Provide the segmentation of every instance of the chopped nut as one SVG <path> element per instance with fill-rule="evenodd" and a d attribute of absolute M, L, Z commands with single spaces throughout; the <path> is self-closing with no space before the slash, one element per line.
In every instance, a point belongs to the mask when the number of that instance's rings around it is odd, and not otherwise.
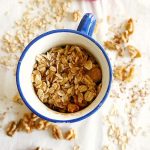
<path fill-rule="evenodd" d="M 73 14 L 73 21 L 77 22 L 81 17 L 81 13 L 78 9 L 78 11 L 74 11 Z"/>
<path fill-rule="evenodd" d="M 13 101 L 21 105 L 23 105 L 22 99 L 21 98 L 19 94 L 18 94 L 13 97 Z"/>
<path fill-rule="evenodd" d="M 141 55 L 140 51 L 133 46 L 129 45 L 126 47 L 128 51 L 131 58 L 136 58 L 141 57 Z"/>
<path fill-rule="evenodd" d="M 117 68 L 116 66 L 114 73 L 114 77 L 119 80 L 124 81 L 130 82 L 133 78 L 134 71 L 134 67 L 132 66 L 133 67 L 123 66 L 118 66 Z"/>
<path fill-rule="evenodd" d="M 73 145 L 73 150 L 80 150 L 80 146 L 76 145 L 74 147 Z"/>
<path fill-rule="evenodd" d="M 17 127 L 16 123 L 13 121 L 9 123 L 6 129 L 6 132 L 8 136 L 13 136 L 16 131 Z"/>
<path fill-rule="evenodd" d="M 105 43 L 104 41 L 104 46 L 110 50 L 117 50 L 117 44 L 111 41 L 106 41 Z"/>
<path fill-rule="evenodd" d="M 116 66 L 114 73 L 114 77 L 119 80 L 123 81 L 123 78 L 124 66 L 118 66 L 117 68 Z"/>
<path fill-rule="evenodd" d="M 53 125 L 52 128 L 52 134 L 55 139 L 62 139 L 63 137 L 61 129 L 56 125 Z"/>
<path fill-rule="evenodd" d="M 125 30 L 121 35 L 121 39 L 123 43 L 127 43 L 129 39 L 128 34 L 127 30 L 126 32 Z"/>
<path fill-rule="evenodd" d="M 74 129 L 70 129 L 65 135 L 66 136 L 64 136 L 66 140 L 71 140 L 76 138 L 76 135 Z"/>
<path fill-rule="evenodd" d="M 127 23 L 125 27 L 126 30 L 128 31 L 129 35 L 133 33 L 134 32 L 134 28 L 133 19 L 130 18 Z"/>

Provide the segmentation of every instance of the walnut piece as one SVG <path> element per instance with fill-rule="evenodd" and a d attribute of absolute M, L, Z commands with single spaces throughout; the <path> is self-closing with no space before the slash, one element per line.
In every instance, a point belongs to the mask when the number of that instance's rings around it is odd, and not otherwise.
<path fill-rule="evenodd" d="M 65 136 L 64 136 L 66 140 L 70 140 L 75 139 L 76 135 L 74 129 L 71 129 L 67 132 L 66 132 Z"/>
<path fill-rule="evenodd" d="M 55 139 L 62 139 L 63 137 L 63 135 L 61 129 L 58 127 L 60 126 L 54 125 L 52 127 L 52 134 Z"/>
<path fill-rule="evenodd" d="M 77 22 L 81 17 L 81 13 L 78 9 L 78 11 L 74 11 L 73 14 L 73 21 Z"/>
<path fill-rule="evenodd" d="M 133 19 L 131 17 L 127 22 L 125 28 L 128 32 L 129 35 L 133 33 L 134 31 L 134 26 Z"/>
<path fill-rule="evenodd" d="M 117 79 L 122 81 L 129 82 L 133 79 L 134 71 L 134 66 L 119 66 L 115 68 L 114 73 L 114 77 Z"/>
<path fill-rule="evenodd" d="M 17 127 L 17 124 L 13 121 L 9 123 L 6 129 L 6 132 L 8 136 L 13 136 L 16 131 Z"/>
<path fill-rule="evenodd" d="M 126 48 L 128 51 L 131 58 L 137 58 L 141 57 L 141 55 L 140 51 L 136 48 L 134 46 L 128 45 Z"/>
<path fill-rule="evenodd" d="M 17 94 L 13 97 L 13 101 L 21 105 L 23 105 L 23 102 L 19 94 Z"/>

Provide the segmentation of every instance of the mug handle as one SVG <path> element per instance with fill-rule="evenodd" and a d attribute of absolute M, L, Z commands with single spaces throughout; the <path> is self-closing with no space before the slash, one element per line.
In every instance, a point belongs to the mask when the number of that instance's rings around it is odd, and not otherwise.
<path fill-rule="evenodd" d="M 89 36 L 93 36 L 91 35 L 93 34 L 96 23 L 96 19 L 94 15 L 90 13 L 86 13 L 81 20 L 79 25 L 77 29 L 77 31 L 78 31 L 85 34 Z"/>

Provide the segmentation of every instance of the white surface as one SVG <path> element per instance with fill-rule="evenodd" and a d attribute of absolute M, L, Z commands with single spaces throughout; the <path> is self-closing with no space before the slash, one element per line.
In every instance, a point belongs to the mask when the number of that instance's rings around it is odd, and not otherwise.
<path fill-rule="evenodd" d="M 136 62 L 139 68 L 136 72 L 135 82 L 141 82 L 150 76 L 150 69 L 149 65 L 150 61 L 150 44 L 149 40 L 150 30 L 150 4 L 149 0 L 98 0 L 94 4 L 86 1 L 78 1 L 74 7 L 80 9 L 84 12 L 90 12 L 94 13 L 97 17 L 97 19 L 103 19 L 99 30 L 99 34 L 93 37 L 99 42 L 103 42 L 106 38 L 105 34 L 107 33 L 108 29 L 108 24 L 106 23 L 106 19 L 108 15 L 116 18 L 110 22 L 115 23 L 123 21 L 130 17 L 134 18 L 137 22 L 136 25 L 135 32 L 130 41 L 133 44 L 141 50 L 142 54 L 142 58 Z M 105 128 L 102 123 L 102 117 L 109 109 L 112 104 L 115 104 L 118 108 L 122 109 L 124 102 L 119 100 L 116 102 L 115 100 L 108 98 L 106 102 L 101 109 L 89 118 L 81 122 L 70 124 L 60 124 L 64 131 L 68 128 L 73 128 L 77 130 L 78 138 L 70 142 L 62 140 L 63 141 L 58 141 L 52 138 L 51 137 L 48 132 L 42 131 L 36 131 L 30 134 L 22 133 L 16 133 L 13 138 L 6 136 L 3 129 L 0 129 L 0 141 L 1 149 L 10 150 L 28 150 L 33 149 L 38 146 L 40 146 L 46 149 L 61 150 L 71 150 L 73 145 L 76 144 L 80 145 L 81 150 L 101 150 L 102 145 L 111 142 L 107 139 L 106 134 L 107 134 Z M 8 121 L 18 118 L 14 113 L 19 112 L 20 117 L 27 109 L 25 106 L 15 105 L 12 102 L 12 97 L 16 92 L 15 78 L 10 71 L 9 71 L 1 67 L 0 72 L 0 95 L 1 99 L 0 104 L 0 112 L 4 112 L 8 106 L 13 104 L 13 108 L 9 110 L 4 121 L 3 125 L 7 124 Z M 149 150 L 150 148 L 150 100 L 144 107 L 138 115 L 138 118 L 135 125 L 139 125 L 143 127 L 143 132 L 147 135 L 143 136 L 133 137 L 128 146 L 126 150 Z M 13 24 L 14 21 L 20 16 L 23 9 L 18 3 L 17 5 L 17 0 L 1 0 L 0 3 L 0 35 L 9 30 Z M 67 23 L 64 27 L 74 29 L 77 27 L 77 23 Z M 116 63 L 113 53 L 109 53 L 109 57 L 111 58 L 112 64 Z M 6 95 L 8 100 L 2 100 L 4 96 Z M 116 90 L 115 83 L 113 84 L 113 90 Z M 8 15 L 6 16 L 3 14 L 8 10 Z M 125 114 L 120 110 L 122 116 Z"/>

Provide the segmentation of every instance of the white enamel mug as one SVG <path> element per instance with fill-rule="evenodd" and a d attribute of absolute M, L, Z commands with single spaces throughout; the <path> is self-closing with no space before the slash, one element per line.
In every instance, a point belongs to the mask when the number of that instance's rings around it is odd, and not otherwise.
<path fill-rule="evenodd" d="M 28 108 L 34 113 L 38 116 L 46 120 L 53 122 L 74 122 L 82 120 L 90 116 L 100 108 L 106 99 L 108 95 L 110 89 L 112 78 L 112 72 L 110 63 L 109 59 L 101 45 L 99 44 L 91 37 L 95 27 L 96 21 L 95 17 L 91 14 L 87 13 L 89 14 L 85 14 L 81 21 L 77 30 L 78 31 L 66 29 L 56 30 L 55 30 L 47 32 L 37 37 L 29 43 L 23 52 L 18 63 L 16 77 L 16 79 L 18 90 L 22 99 Z M 62 113 L 52 110 L 40 101 L 36 94 L 35 94 L 31 79 L 31 75 L 33 70 L 34 62 L 35 64 L 35 59 L 38 54 L 44 53 L 50 49 L 50 48 L 62 45 L 66 45 L 64 44 L 79 45 L 83 47 L 93 55 L 101 67 L 102 71 L 102 87 L 100 92 L 94 101 L 88 106 L 82 110 L 74 113 Z"/>

